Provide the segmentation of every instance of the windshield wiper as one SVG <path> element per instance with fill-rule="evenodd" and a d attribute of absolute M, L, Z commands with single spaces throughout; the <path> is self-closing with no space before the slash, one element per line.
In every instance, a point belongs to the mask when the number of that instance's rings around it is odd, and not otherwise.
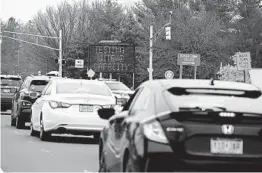
<path fill-rule="evenodd" d="M 222 111 L 226 111 L 226 108 L 218 106 L 206 107 L 196 106 L 194 107 L 180 107 L 179 110 L 182 111 L 198 111 L 209 112 Z"/>

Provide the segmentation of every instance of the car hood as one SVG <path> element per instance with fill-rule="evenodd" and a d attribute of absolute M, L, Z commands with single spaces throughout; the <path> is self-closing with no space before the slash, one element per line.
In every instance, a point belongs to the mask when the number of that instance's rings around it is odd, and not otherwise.
<path fill-rule="evenodd" d="M 111 105 L 115 104 L 115 98 L 112 96 L 102 96 L 98 95 L 82 94 L 81 95 L 77 94 L 57 94 L 56 96 L 51 99 L 54 99 L 56 101 L 65 102 L 71 104 L 83 104 L 100 105 Z"/>

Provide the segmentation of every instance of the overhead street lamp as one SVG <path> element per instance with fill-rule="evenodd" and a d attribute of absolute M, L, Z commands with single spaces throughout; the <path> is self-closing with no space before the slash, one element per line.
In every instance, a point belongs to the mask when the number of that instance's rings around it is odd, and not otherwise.
<path fill-rule="evenodd" d="M 170 14 L 170 18 L 168 23 L 166 24 L 161 28 L 154 34 L 153 33 L 153 25 L 150 25 L 150 39 L 149 56 L 149 68 L 147 69 L 149 73 L 149 80 L 153 80 L 153 69 L 152 65 L 153 66 L 152 62 L 153 56 L 153 45 L 155 41 L 158 41 L 156 40 L 160 37 L 158 37 L 163 30 L 165 29 L 166 35 L 166 40 L 171 40 L 171 27 L 172 15 L 172 11 L 170 11 L 169 14 Z"/>

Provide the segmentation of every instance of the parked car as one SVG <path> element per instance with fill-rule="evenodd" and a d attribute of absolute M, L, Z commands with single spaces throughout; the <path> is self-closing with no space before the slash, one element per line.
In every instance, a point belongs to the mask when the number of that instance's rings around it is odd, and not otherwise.
<path fill-rule="evenodd" d="M 35 137 L 40 131 L 40 140 L 49 140 L 52 133 L 56 133 L 60 134 L 87 135 L 93 135 L 95 139 L 99 139 L 100 133 L 103 128 L 106 124 L 108 120 L 101 119 L 98 115 L 97 110 L 101 108 L 113 108 L 115 105 L 115 99 L 112 92 L 105 83 L 98 81 L 75 79 L 57 79 L 51 81 L 46 87 L 43 92 L 42 96 L 34 103 L 32 107 L 31 127 L 30 134 Z"/>
<path fill-rule="evenodd" d="M 19 128 L 24 128 L 26 122 L 30 122 L 31 111 L 31 107 L 44 88 L 48 83 L 48 82 L 52 79 L 46 76 L 35 76 L 31 75 L 26 77 L 18 92 L 15 94 L 12 100 L 11 124 L 11 126 L 16 126 L 16 128 L 21 129 Z"/>
<path fill-rule="evenodd" d="M 1 111 L 5 111 L 12 108 L 12 99 L 22 83 L 22 79 L 21 76 L 17 75 L 0 75 L 1 77 Z"/>
<path fill-rule="evenodd" d="M 115 114 L 114 109 L 102 109 L 98 110 L 99 116 L 109 122 L 103 130 L 99 142 L 99 164 L 100 172 L 112 171 L 115 172 L 145 172 L 143 171 L 167 172 L 195 170 L 210 171 L 218 170 L 225 171 L 244 171 L 261 170 L 262 158 L 262 108 L 259 100 L 261 97 L 261 91 L 256 87 L 250 84 L 231 82 L 208 80 L 194 80 L 179 79 L 175 80 L 159 80 L 147 81 L 137 88 L 135 92 L 125 106 L 122 112 Z"/>
<path fill-rule="evenodd" d="M 127 102 L 130 97 L 134 92 L 135 91 L 133 91 L 124 84 L 121 82 L 119 81 L 107 80 L 105 81 L 104 81 L 112 91 L 113 92 L 115 97 L 116 97 L 116 104 L 119 105 L 123 105 Z"/>

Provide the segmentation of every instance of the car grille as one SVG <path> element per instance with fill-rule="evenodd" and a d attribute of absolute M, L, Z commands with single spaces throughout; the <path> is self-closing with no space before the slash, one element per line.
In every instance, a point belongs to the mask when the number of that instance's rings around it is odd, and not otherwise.
<path fill-rule="evenodd" d="M 238 113 L 234 113 L 237 115 L 234 117 L 222 117 L 218 114 L 221 112 L 179 112 L 181 113 L 176 113 L 172 115 L 177 121 L 185 123 L 190 122 L 206 123 L 208 124 L 212 123 L 217 124 L 217 123 L 222 124 L 222 123 L 239 124 L 244 124 L 248 125 L 255 124 L 262 124 L 262 115 L 260 114 L 252 114 Z"/>

